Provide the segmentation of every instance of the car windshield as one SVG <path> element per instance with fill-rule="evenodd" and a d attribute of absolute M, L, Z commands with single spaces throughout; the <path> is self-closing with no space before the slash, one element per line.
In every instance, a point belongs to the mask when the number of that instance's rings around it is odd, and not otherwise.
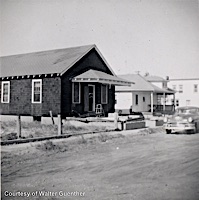
<path fill-rule="evenodd" d="M 198 109 L 194 108 L 179 108 L 181 109 L 177 109 L 176 112 L 178 114 L 194 114 L 198 112 Z"/>

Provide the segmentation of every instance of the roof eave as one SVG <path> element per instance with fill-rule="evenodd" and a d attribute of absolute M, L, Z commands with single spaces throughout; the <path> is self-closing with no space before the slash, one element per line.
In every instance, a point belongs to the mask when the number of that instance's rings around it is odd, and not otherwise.
<path fill-rule="evenodd" d="M 93 44 L 85 53 L 78 58 L 70 65 L 69 66 L 69 67 L 61 72 L 60 73 L 61 76 L 64 74 L 73 66 L 81 59 L 94 48 L 100 56 L 106 65 L 109 69 L 111 71 L 112 75 L 116 76 L 116 75 L 108 63 L 104 57 L 95 44 Z"/>

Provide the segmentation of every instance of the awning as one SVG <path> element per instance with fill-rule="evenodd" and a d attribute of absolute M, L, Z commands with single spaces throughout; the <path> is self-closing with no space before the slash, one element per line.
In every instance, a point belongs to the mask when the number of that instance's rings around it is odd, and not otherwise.
<path fill-rule="evenodd" d="M 104 84 L 108 84 L 120 86 L 132 86 L 130 85 L 135 83 L 128 81 L 124 79 L 122 79 L 116 76 L 112 75 L 99 71 L 90 69 L 90 70 L 87 71 L 77 76 L 72 79 L 72 82 L 87 82 L 91 83 L 91 82 L 95 83 L 95 82 Z"/>

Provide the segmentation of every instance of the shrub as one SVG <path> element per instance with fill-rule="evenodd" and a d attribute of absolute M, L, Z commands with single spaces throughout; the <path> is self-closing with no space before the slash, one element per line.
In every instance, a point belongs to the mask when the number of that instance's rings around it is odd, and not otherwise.
<path fill-rule="evenodd" d="M 78 144 L 86 144 L 87 142 L 87 140 L 82 136 L 84 135 L 81 135 L 81 139 L 79 141 L 78 139 Z"/>
<path fill-rule="evenodd" d="M 17 133 L 10 133 L 6 134 L 1 136 L 1 137 L 3 141 L 8 140 L 13 140 L 17 139 Z"/>
<path fill-rule="evenodd" d="M 111 139 L 110 136 L 105 135 L 107 134 L 100 134 L 98 137 L 99 141 L 101 142 L 105 142 L 109 139 Z"/>

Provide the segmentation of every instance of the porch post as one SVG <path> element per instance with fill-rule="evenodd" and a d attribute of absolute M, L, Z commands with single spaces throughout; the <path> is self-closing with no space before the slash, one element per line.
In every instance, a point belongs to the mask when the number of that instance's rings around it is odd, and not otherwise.
<path fill-rule="evenodd" d="M 173 95 L 173 111 L 175 111 L 175 92 Z"/>
<path fill-rule="evenodd" d="M 165 99 L 165 93 L 163 93 L 163 111 L 165 111 L 165 101 L 166 97 Z"/>
<path fill-rule="evenodd" d="M 151 92 L 151 113 L 153 113 L 153 92 Z"/>
<path fill-rule="evenodd" d="M 58 135 L 61 135 L 62 133 L 62 121 L 61 116 L 62 115 L 58 114 Z"/>

